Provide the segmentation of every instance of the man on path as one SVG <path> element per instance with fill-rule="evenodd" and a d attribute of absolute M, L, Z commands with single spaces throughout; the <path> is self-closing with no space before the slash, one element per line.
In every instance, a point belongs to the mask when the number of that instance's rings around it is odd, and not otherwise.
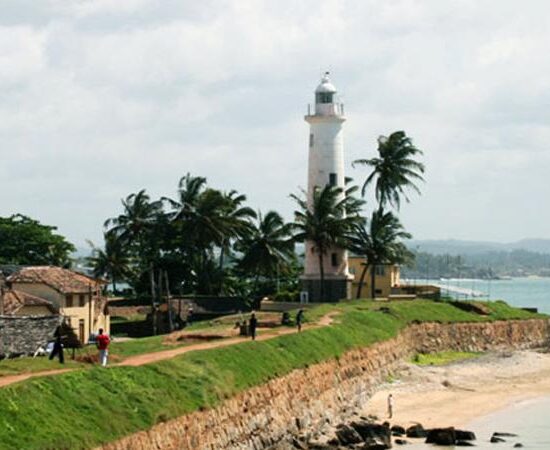
<path fill-rule="evenodd" d="M 257 319 L 254 312 L 252 313 L 250 318 L 249 321 L 249 331 L 253 341 L 256 337 Z"/>
<path fill-rule="evenodd" d="M 104 329 L 100 328 L 99 333 L 96 337 L 96 344 L 99 351 L 99 361 L 104 368 L 107 364 L 108 352 L 108 347 L 110 343 L 110 339 L 108 335 L 103 333 Z"/>
<path fill-rule="evenodd" d="M 391 393 L 388 396 L 387 403 L 388 413 L 388 417 L 391 418 L 392 418 L 393 414 L 393 397 Z"/>
<path fill-rule="evenodd" d="M 297 314 L 296 317 L 296 325 L 298 329 L 298 332 L 301 332 L 304 315 L 304 310 L 302 309 L 300 309 Z"/>
<path fill-rule="evenodd" d="M 60 364 L 64 364 L 64 357 L 62 341 L 62 328 L 60 324 L 56 329 L 54 333 L 55 340 L 53 345 L 53 349 L 49 356 L 49 360 L 54 360 L 52 359 L 58 354 L 59 362 Z"/>

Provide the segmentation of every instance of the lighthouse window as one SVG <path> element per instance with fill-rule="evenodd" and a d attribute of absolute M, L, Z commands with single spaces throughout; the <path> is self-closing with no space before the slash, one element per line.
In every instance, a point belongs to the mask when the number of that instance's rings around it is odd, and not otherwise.
<path fill-rule="evenodd" d="M 321 92 L 316 94 L 316 103 L 322 103 L 320 104 L 327 103 L 332 103 L 333 101 L 333 93 L 329 92 Z"/>
<path fill-rule="evenodd" d="M 312 132 L 309 136 L 309 146 L 312 147 L 313 147 L 314 141 L 314 136 Z"/>
<path fill-rule="evenodd" d="M 329 176 L 329 185 L 332 186 L 337 186 L 337 174 L 335 173 L 330 173 Z"/>
<path fill-rule="evenodd" d="M 336 253 L 332 253 L 331 256 L 331 260 L 332 266 L 338 266 L 338 258 Z"/>

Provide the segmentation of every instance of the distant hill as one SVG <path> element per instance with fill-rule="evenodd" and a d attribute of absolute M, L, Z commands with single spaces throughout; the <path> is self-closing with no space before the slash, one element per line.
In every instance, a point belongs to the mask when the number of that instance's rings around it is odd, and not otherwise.
<path fill-rule="evenodd" d="M 470 255 L 491 252 L 497 252 L 519 250 L 550 254 L 550 239 L 523 239 L 519 241 L 510 243 L 502 243 L 483 241 L 477 241 L 457 240 L 452 239 L 448 240 L 411 240 L 406 244 L 411 250 L 425 252 L 433 254 Z"/>

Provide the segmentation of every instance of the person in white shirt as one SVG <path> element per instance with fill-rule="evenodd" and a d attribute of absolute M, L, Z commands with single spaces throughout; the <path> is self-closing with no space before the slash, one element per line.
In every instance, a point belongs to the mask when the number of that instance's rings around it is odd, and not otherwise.
<path fill-rule="evenodd" d="M 388 396 L 387 401 L 388 417 L 391 418 L 392 418 L 393 414 L 393 397 L 391 393 Z"/>

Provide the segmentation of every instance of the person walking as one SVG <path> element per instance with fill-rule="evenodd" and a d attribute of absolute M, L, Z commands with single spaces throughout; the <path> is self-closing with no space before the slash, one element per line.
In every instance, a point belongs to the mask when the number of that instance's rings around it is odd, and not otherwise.
<path fill-rule="evenodd" d="M 391 393 L 388 396 L 387 401 L 388 417 L 391 418 L 393 417 L 393 397 Z"/>
<path fill-rule="evenodd" d="M 252 340 L 254 340 L 256 339 L 257 319 L 255 315 L 255 313 L 252 313 L 250 318 L 249 321 L 249 330 Z"/>
<path fill-rule="evenodd" d="M 53 349 L 51 353 L 50 352 L 49 360 L 53 360 L 53 358 L 57 355 L 59 359 L 59 364 L 64 364 L 64 357 L 62 341 L 62 327 L 63 326 L 59 325 L 54 332 L 55 342 L 54 340 Z"/>
<path fill-rule="evenodd" d="M 301 332 L 304 315 L 304 310 L 302 309 L 300 309 L 297 314 L 296 317 L 296 325 L 298 329 L 298 332 Z"/>
<path fill-rule="evenodd" d="M 107 364 L 108 354 L 108 347 L 110 343 L 110 339 L 108 335 L 104 334 L 104 330 L 100 327 L 99 333 L 96 337 L 96 344 L 99 351 L 99 361 L 104 368 Z"/>

